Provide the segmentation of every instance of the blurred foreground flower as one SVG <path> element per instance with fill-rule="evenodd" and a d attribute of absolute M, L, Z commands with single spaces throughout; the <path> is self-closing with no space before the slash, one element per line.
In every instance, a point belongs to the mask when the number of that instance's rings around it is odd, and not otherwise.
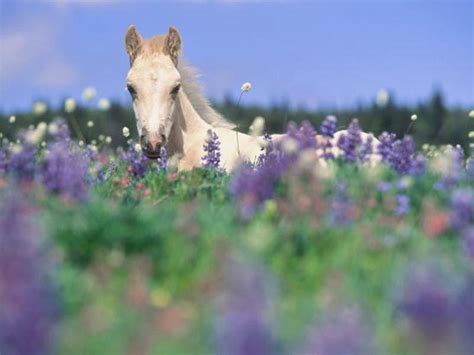
<path fill-rule="evenodd" d="M 252 354 L 267 355 L 274 354 L 276 342 L 273 335 L 271 305 L 273 297 L 272 289 L 267 275 L 261 269 L 245 264 L 241 261 L 233 260 L 224 270 L 224 289 L 217 305 L 218 311 L 215 324 L 215 335 L 217 343 L 217 353 L 225 355 L 243 355 Z"/>
<path fill-rule="evenodd" d="M 322 319 L 317 326 L 307 332 L 303 346 L 297 353 L 304 354 L 327 355 L 340 355 L 344 354 L 357 355 L 361 355 L 374 354 L 373 343 L 370 335 L 372 334 L 368 326 L 367 319 L 364 318 L 360 310 L 353 308 L 338 307 L 338 309 L 333 309 L 325 313 Z"/>
<path fill-rule="evenodd" d="M 9 123 L 15 123 L 16 119 L 16 116 L 12 115 L 9 117 Z"/>
<path fill-rule="evenodd" d="M 0 317 L 0 349 L 2 354 L 48 354 L 51 350 L 53 327 L 56 313 L 49 271 L 49 265 L 43 249 L 43 240 L 39 231 L 32 206 L 28 205 L 20 193 L 11 191 L 0 195 Z"/>

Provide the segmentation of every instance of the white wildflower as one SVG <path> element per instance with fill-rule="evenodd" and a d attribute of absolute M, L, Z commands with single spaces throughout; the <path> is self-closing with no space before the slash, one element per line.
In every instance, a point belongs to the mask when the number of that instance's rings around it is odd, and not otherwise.
<path fill-rule="evenodd" d="M 98 137 L 99 141 L 102 141 L 100 142 L 104 141 L 105 137 L 103 134 L 100 134 Z"/>
<path fill-rule="evenodd" d="M 250 82 L 246 82 L 242 84 L 241 89 L 244 92 L 249 92 L 251 90 L 252 86 L 252 84 Z"/>
<path fill-rule="evenodd" d="M 288 154 L 292 154 L 296 152 L 298 148 L 298 144 L 295 139 L 291 138 L 284 139 L 282 146 L 283 151 Z"/>
<path fill-rule="evenodd" d="M 71 113 L 75 111 L 76 107 L 76 103 L 74 99 L 72 98 L 68 98 L 67 100 L 66 98 L 64 105 L 64 109 L 67 113 Z"/>
<path fill-rule="evenodd" d="M 101 110 L 105 111 L 109 109 L 111 105 L 109 100 L 105 98 L 101 98 L 98 102 L 98 108 Z"/>
<path fill-rule="evenodd" d="M 37 129 L 31 129 L 26 133 L 25 138 L 26 141 L 31 144 L 39 144 L 47 130 L 47 124 L 44 122 L 40 122 L 36 128 Z"/>
<path fill-rule="evenodd" d="M 470 118 L 474 118 L 474 110 L 471 110 L 468 115 L 469 115 Z"/>
<path fill-rule="evenodd" d="M 83 147 L 84 145 L 84 141 L 80 140 L 78 143 L 80 147 Z"/>
<path fill-rule="evenodd" d="M 40 101 L 36 102 L 35 102 L 33 106 L 33 113 L 37 115 L 41 115 L 45 113 L 48 109 L 47 105 L 43 102 Z"/>
<path fill-rule="evenodd" d="M 11 151 L 13 154 L 17 154 L 22 152 L 23 149 L 22 145 L 17 143 L 17 144 L 12 145 L 11 147 Z"/>
<path fill-rule="evenodd" d="M 259 136 L 263 134 L 263 132 L 265 125 L 265 120 L 263 117 L 259 116 L 257 116 L 250 127 L 250 132 L 252 136 Z"/>
<path fill-rule="evenodd" d="M 44 141 L 42 142 L 41 143 L 41 147 L 46 147 L 46 142 Z"/>
<path fill-rule="evenodd" d="M 376 102 L 377 106 L 381 107 L 385 107 L 389 101 L 389 94 L 387 90 L 385 89 L 380 89 L 377 93 L 376 98 Z"/>
<path fill-rule="evenodd" d="M 97 145 L 97 141 L 95 140 L 91 140 L 91 145 L 96 146 Z"/>
<path fill-rule="evenodd" d="M 122 132 L 122 133 L 125 138 L 129 137 L 130 133 L 130 131 L 128 127 L 123 127 Z"/>
<path fill-rule="evenodd" d="M 94 126 L 94 122 L 90 120 L 87 122 L 87 127 L 92 128 Z"/>
<path fill-rule="evenodd" d="M 105 143 L 108 144 L 110 144 L 112 142 L 112 138 L 109 136 L 108 135 L 105 139 Z"/>
<path fill-rule="evenodd" d="M 58 133 L 59 129 L 58 125 L 55 123 L 53 122 L 48 125 L 48 133 L 52 135 L 56 135 Z"/>
<path fill-rule="evenodd" d="M 141 145 L 138 143 L 137 142 L 134 146 L 135 151 L 139 153 L 140 152 L 142 151 Z"/>
<path fill-rule="evenodd" d="M 95 98 L 97 93 L 95 88 L 91 86 L 87 87 L 83 90 L 82 96 L 85 101 L 91 101 Z"/>
<path fill-rule="evenodd" d="M 416 121 L 418 117 L 417 116 L 416 114 L 413 114 L 410 119 L 412 120 L 410 121 Z"/>
<path fill-rule="evenodd" d="M 16 116 L 12 115 L 9 117 L 9 122 L 12 123 L 14 123 L 16 120 Z"/>
<path fill-rule="evenodd" d="M 474 131 L 470 131 L 468 135 L 468 136 L 470 139 L 474 139 Z"/>

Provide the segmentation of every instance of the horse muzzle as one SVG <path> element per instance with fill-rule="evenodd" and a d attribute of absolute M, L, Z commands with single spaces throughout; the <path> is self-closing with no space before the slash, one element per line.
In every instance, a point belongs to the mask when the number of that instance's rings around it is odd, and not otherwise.
<path fill-rule="evenodd" d="M 142 148 L 143 153 L 150 159 L 159 159 L 160 155 L 161 148 L 163 147 L 165 142 L 165 137 L 161 134 L 156 133 L 152 134 L 144 134 L 140 136 L 140 144 Z"/>

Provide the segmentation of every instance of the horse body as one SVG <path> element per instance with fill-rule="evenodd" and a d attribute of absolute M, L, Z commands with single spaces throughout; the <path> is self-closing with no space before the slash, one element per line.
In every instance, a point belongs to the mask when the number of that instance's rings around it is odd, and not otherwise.
<path fill-rule="evenodd" d="M 226 120 L 212 108 L 202 92 L 195 70 L 180 60 L 181 39 L 175 28 L 171 27 L 166 35 L 143 40 L 133 25 L 127 31 L 125 39 L 126 49 L 130 59 L 130 68 L 127 78 L 127 87 L 132 97 L 138 132 L 143 152 L 152 159 L 158 158 L 162 147 L 166 148 L 169 158 L 177 160 L 178 170 L 190 170 L 200 166 L 209 129 L 215 131 L 221 144 L 221 167 L 229 172 L 241 161 L 254 162 L 260 154 L 264 142 L 263 138 L 241 133 L 234 130 L 234 125 Z M 285 135 L 273 135 L 272 140 L 277 143 Z M 335 140 L 345 131 L 339 131 L 333 139 Z M 366 140 L 368 135 L 363 133 L 362 140 Z M 333 152 L 338 155 L 337 149 Z"/>

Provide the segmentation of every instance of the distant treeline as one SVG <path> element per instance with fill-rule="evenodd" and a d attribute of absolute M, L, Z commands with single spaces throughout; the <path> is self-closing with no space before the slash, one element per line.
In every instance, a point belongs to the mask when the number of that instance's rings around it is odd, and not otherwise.
<path fill-rule="evenodd" d="M 363 131 L 373 132 L 377 135 L 384 131 L 394 132 L 400 137 L 404 135 L 410 126 L 409 132 L 415 139 L 416 143 L 420 146 L 425 143 L 434 144 L 460 144 L 467 150 L 469 143 L 468 132 L 474 130 L 474 118 L 470 118 L 468 109 L 446 107 L 441 92 L 435 92 L 430 99 L 415 106 L 405 106 L 389 100 L 383 106 L 375 104 L 361 106 L 354 109 L 326 111 L 322 110 L 294 109 L 285 104 L 278 104 L 269 106 L 247 105 L 238 105 L 236 100 L 229 97 L 218 103 L 213 104 L 215 108 L 227 118 L 235 123 L 240 131 L 246 132 L 256 116 L 264 116 L 266 123 L 266 127 L 269 133 L 283 132 L 290 121 L 299 122 L 306 120 L 314 124 L 317 129 L 326 115 L 335 115 L 338 119 L 338 125 L 340 129 L 344 129 L 352 118 L 358 118 Z M 100 134 L 112 137 L 113 144 L 123 144 L 127 140 L 122 135 L 122 129 L 125 125 L 130 128 L 132 133 L 132 138 L 136 135 L 135 128 L 135 121 L 131 108 L 113 102 L 108 110 L 99 110 L 94 108 L 79 106 L 71 113 L 66 113 L 63 107 L 48 111 L 40 115 L 29 113 L 15 113 L 16 119 L 15 123 L 9 123 L 10 115 L 0 114 L 0 132 L 6 137 L 11 139 L 20 127 L 27 127 L 32 124 L 36 124 L 42 121 L 48 122 L 57 117 L 62 117 L 69 121 L 74 136 L 82 136 L 88 141 L 98 138 Z M 410 127 L 412 115 L 416 115 L 417 119 Z M 93 121 L 94 127 L 88 127 L 87 121 Z"/>

